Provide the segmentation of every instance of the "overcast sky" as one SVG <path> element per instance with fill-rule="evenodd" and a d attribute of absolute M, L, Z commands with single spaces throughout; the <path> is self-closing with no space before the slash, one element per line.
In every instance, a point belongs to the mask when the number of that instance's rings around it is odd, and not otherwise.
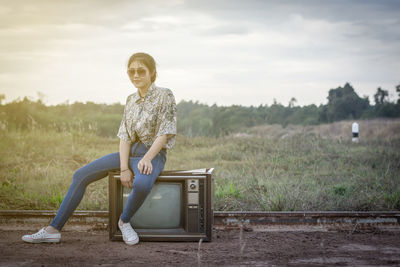
<path fill-rule="evenodd" d="M 172 89 L 177 100 L 197 100 L 202 103 L 224 105 L 250 105 L 271 104 L 274 99 L 286 105 L 291 97 L 295 97 L 300 105 L 327 103 L 328 90 L 350 82 L 360 96 L 368 95 L 372 103 L 374 93 L 379 86 L 389 91 L 393 100 L 397 98 L 394 87 L 400 83 L 400 1 L 379 0 L 271 1 L 215 0 L 211 1 L 163 0 L 92 1 L 71 0 L 67 1 L 45 0 L 26 1 L 12 0 L 0 0 L 0 94 L 5 94 L 7 103 L 19 97 L 29 96 L 36 101 L 39 92 L 43 94 L 45 103 L 56 104 L 64 102 L 87 101 L 106 103 L 125 102 L 127 96 L 136 90 L 130 82 L 126 74 L 126 63 L 132 53 L 141 51 L 151 54 L 159 64 L 156 85 Z"/>

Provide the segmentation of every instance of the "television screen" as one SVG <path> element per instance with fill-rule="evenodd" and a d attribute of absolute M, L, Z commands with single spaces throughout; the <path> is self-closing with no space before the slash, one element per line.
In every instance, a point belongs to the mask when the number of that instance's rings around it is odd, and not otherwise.
<path fill-rule="evenodd" d="M 131 219 L 131 223 L 134 229 L 149 228 L 157 229 L 180 228 L 182 227 L 181 219 L 182 195 L 183 188 L 182 187 L 182 183 L 178 183 L 156 182 L 153 187 L 152 190 L 140 208 Z M 123 192 L 123 205 L 124 207 L 131 189 L 124 187 Z"/>

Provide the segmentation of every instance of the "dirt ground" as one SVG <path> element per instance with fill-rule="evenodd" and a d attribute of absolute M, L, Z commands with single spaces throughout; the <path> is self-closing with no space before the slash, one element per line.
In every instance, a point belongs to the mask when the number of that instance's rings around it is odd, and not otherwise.
<path fill-rule="evenodd" d="M 0 266 L 87 266 L 198 266 L 200 257 L 200 266 L 400 266 L 400 231 L 377 231 L 371 232 L 349 231 L 273 231 L 266 229 L 245 229 L 240 239 L 240 229 L 226 230 L 214 229 L 213 242 L 202 242 L 198 255 L 199 242 L 141 242 L 135 246 L 128 246 L 121 242 L 114 242 L 108 241 L 108 231 L 67 231 L 62 233 L 62 241 L 58 244 L 29 244 L 21 241 L 21 236 L 33 231 L 9 230 L 2 229 L 0 233 Z"/>

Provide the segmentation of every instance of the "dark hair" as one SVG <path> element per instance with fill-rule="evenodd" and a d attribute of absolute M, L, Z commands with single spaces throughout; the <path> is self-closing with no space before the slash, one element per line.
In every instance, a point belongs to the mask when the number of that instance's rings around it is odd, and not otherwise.
<path fill-rule="evenodd" d="M 151 76 L 151 81 L 154 82 L 156 78 L 157 73 L 156 68 L 156 63 L 153 57 L 148 54 L 140 52 L 134 54 L 129 58 L 127 66 L 129 69 L 130 64 L 134 61 L 137 61 L 145 65 L 148 69 L 152 75 Z"/>

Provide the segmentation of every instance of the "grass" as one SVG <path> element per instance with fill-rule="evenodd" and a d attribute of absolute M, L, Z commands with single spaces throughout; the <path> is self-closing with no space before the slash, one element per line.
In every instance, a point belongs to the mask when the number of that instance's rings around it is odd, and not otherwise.
<path fill-rule="evenodd" d="M 351 137 L 346 132 L 351 122 L 345 122 L 316 126 L 289 126 L 285 128 L 276 125 L 253 128 L 244 133 L 217 138 L 205 137 L 189 138 L 179 135 L 174 149 L 168 152 L 166 169 L 187 169 L 207 167 L 215 167 L 214 204 L 215 210 L 248 210 L 281 211 L 316 210 L 400 210 L 400 130 L 400 120 L 388 121 L 360 121 L 360 140 L 358 144 L 351 142 Z M 0 209 L 57 209 L 70 185 L 73 173 L 76 169 L 93 160 L 104 155 L 118 150 L 119 140 L 100 137 L 86 131 L 64 132 L 43 131 L 35 129 L 28 132 L 14 131 L 9 132 L 5 131 L 0 132 Z M 88 186 L 85 196 L 78 209 L 85 210 L 108 210 L 108 183 L 106 178 Z"/>

